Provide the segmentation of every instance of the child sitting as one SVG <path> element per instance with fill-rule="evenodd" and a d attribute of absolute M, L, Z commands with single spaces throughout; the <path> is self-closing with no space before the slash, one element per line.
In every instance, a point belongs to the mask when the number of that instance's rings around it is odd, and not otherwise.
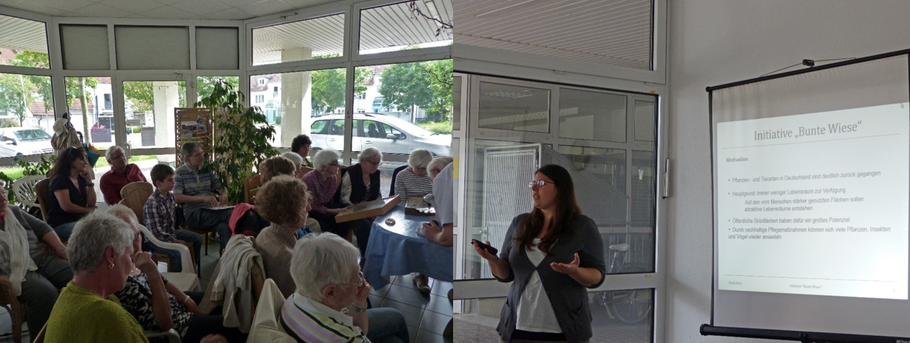
<path fill-rule="evenodd" d="M 175 185 L 175 170 L 169 166 L 164 164 L 157 164 L 151 171 L 150 176 L 156 189 L 149 197 L 143 209 L 146 227 L 161 241 L 187 245 L 192 244 L 196 266 L 200 261 L 201 236 L 193 232 L 176 229 L 176 200 L 172 191 Z M 182 271 L 181 257 L 177 250 L 165 249 L 153 246 L 152 250 L 169 256 L 172 266 L 171 270 L 175 272 Z"/>

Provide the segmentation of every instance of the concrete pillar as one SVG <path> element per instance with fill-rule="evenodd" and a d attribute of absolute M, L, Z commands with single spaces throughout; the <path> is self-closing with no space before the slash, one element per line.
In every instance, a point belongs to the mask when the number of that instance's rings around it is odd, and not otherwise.
<path fill-rule="evenodd" d="M 144 127 L 153 126 L 155 129 L 155 147 L 161 147 L 170 146 L 175 143 L 175 132 L 176 128 L 174 118 L 174 107 L 180 107 L 177 81 L 153 81 L 154 107 L 154 113 L 151 118 L 147 115 L 143 123 Z"/>
<path fill-rule="evenodd" d="M 308 134 L 312 120 L 311 97 L 311 72 L 294 72 L 282 74 L 280 91 L 282 124 L 276 129 L 280 131 L 280 146 L 290 147 L 293 139 L 301 133 Z M 308 48 L 296 48 L 282 51 L 282 61 L 298 61 L 311 59 L 312 50 Z"/>

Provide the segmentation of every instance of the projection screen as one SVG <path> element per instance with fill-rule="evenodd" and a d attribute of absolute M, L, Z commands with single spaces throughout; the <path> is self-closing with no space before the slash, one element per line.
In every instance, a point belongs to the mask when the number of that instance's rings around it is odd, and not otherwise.
<path fill-rule="evenodd" d="M 714 271 L 712 325 L 722 327 L 896 337 L 910 337 L 910 295 L 908 289 L 908 208 L 910 204 L 910 89 L 907 50 L 769 77 L 709 88 L 713 174 L 714 247 Z"/>

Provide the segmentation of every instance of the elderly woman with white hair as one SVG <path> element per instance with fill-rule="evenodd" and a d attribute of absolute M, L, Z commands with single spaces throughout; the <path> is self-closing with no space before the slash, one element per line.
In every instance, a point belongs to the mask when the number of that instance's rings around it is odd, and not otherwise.
<path fill-rule="evenodd" d="M 110 214 L 101 211 L 91 213 L 77 222 L 65 250 L 74 274 L 73 279 L 60 294 L 47 323 L 44 343 L 65 342 L 69 343 L 96 342 L 149 342 L 142 328 L 132 316 L 121 307 L 119 299 L 113 294 L 124 288 L 125 283 L 134 263 L 144 265 L 151 261 L 150 254 L 143 252 L 135 252 L 133 243 L 136 234 L 128 223 Z M 203 338 L 199 343 L 227 343 L 226 339 L 219 335 L 210 335 Z"/>
<path fill-rule="evenodd" d="M 121 189 L 126 185 L 132 182 L 141 181 L 148 181 L 137 165 L 128 163 L 124 150 L 120 147 L 115 145 L 106 150 L 105 157 L 111 168 L 109 171 L 102 175 L 100 182 L 100 188 L 104 197 L 104 201 L 109 205 L 113 205 L 119 203 L 122 199 L 120 193 Z"/>
<path fill-rule="evenodd" d="M 113 294 L 123 288 L 133 264 L 132 259 L 151 258 L 147 255 L 134 255 L 133 244 L 134 233 L 127 223 L 109 214 L 101 212 L 93 212 L 77 222 L 67 245 L 66 252 L 75 277 L 60 294 L 48 321 L 45 342 L 148 342 L 143 329 L 129 313 L 121 307 L 118 298 Z"/>
<path fill-rule="evenodd" d="M 285 331 L 299 341 L 308 342 L 369 342 L 384 343 L 409 342 L 408 328 L 403 316 L 398 310 L 391 308 L 378 308 L 366 309 L 370 286 L 364 279 L 357 262 L 360 253 L 353 245 L 334 234 L 308 234 L 296 243 L 290 263 L 291 276 L 296 284 L 296 292 L 290 295 L 281 309 L 281 323 Z"/>
<path fill-rule="evenodd" d="M 345 237 L 350 229 L 350 225 L 340 225 L 336 223 L 335 216 L 348 208 L 333 201 L 338 185 L 338 179 L 336 175 L 340 167 L 338 161 L 339 157 L 338 153 L 328 150 L 321 150 L 314 156 L 314 169 L 303 176 L 302 179 L 306 185 L 310 196 L 310 204 L 312 208 L 309 212 L 310 217 L 317 220 L 323 232 L 332 232 L 340 236 Z"/>
<path fill-rule="evenodd" d="M 286 158 L 292 161 L 296 168 L 296 176 L 299 178 L 303 176 L 304 172 L 304 163 L 305 159 L 302 156 L 295 152 L 291 151 L 292 152 L 286 152 L 280 155 L 281 156 Z"/>
<path fill-rule="evenodd" d="M 428 150 L 422 149 L 416 149 L 410 153 L 408 161 L 408 167 L 400 171 L 395 178 L 395 193 L 401 196 L 402 201 L 407 201 L 408 197 L 413 196 L 418 196 L 422 197 L 432 192 L 432 180 L 427 174 L 427 167 L 433 158 L 432 154 Z"/>
<path fill-rule="evenodd" d="M 146 253 L 140 253 L 134 261 L 123 289 L 115 293 L 121 304 L 139 323 L 145 331 L 166 331 L 174 328 L 186 342 L 197 342 L 208 334 L 217 333 L 226 335 L 233 341 L 242 342 L 247 338 L 237 328 L 223 328 L 223 315 L 205 315 L 197 314 L 197 301 L 201 301 L 204 292 L 185 293 L 158 272 L 156 261 L 145 258 Z M 137 218 L 132 210 L 120 203 L 109 208 L 107 212 L 128 223 L 134 235 L 132 243 L 134 251 L 141 252 L 142 235 Z"/>
<path fill-rule="evenodd" d="M 341 204 L 350 206 L 363 202 L 379 199 L 381 183 L 378 169 L 381 164 L 382 154 L 378 149 L 372 147 L 363 150 L 358 157 L 358 163 L 342 170 L 342 174 L 341 185 L 339 191 L 339 200 Z M 350 222 L 350 226 L 353 227 L 359 249 L 362 255 L 366 256 L 366 249 L 368 242 L 372 221 L 371 219 L 361 219 Z"/>

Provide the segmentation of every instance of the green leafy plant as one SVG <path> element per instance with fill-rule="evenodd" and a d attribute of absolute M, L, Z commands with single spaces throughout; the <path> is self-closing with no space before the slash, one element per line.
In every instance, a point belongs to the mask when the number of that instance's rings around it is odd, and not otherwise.
<path fill-rule="evenodd" d="M 276 156 L 279 152 L 268 143 L 275 135 L 275 128 L 268 124 L 265 116 L 260 108 L 256 106 L 248 108 L 242 106 L 246 96 L 233 85 L 223 80 L 212 81 L 212 92 L 195 103 L 195 107 L 215 108 L 214 162 L 207 164 L 204 168 L 213 171 L 218 179 L 227 190 L 230 203 L 242 202 L 244 198 L 243 185 L 244 179 L 255 175 L 253 168 L 269 157 Z"/>

